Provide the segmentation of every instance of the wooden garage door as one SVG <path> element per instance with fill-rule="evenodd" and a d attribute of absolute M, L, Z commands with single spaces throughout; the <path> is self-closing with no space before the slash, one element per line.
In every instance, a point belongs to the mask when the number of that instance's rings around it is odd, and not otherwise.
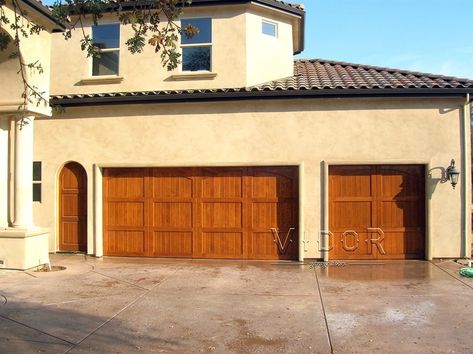
<path fill-rule="evenodd" d="M 387 166 L 334 166 L 329 168 L 329 200 L 330 208 L 329 213 L 331 237 L 330 244 L 331 249 L 329 255 L 331 259 L 393 259 L 424 258 L 425 228 L 424 166 L 414 165 L 391 165 Z"/>
<path fill-rule="evenodd" d="M 119 256 L 258 259 L 298 259 L 298 173 L 295 167 L 255 167 L 251 168 L 125 168 L 104 170 L 104 255 Z"/>

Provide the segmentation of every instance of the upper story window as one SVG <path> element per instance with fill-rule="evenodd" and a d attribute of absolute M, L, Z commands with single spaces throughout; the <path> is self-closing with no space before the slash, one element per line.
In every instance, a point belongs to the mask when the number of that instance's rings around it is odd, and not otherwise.
<path fill-rule="evenodd" d="M 211 18 L 200 18 L 196 19 L 181 19 L 181 28 L 185 28 L 188 24 L 198 28 L 199 33 L 189 39 L 184 33 L 181 37 L 182 59 L 182 71 L 211 71 L 212 34 L 212 23 Z"/>
<path fill-rule="evenodd" d="M 109 75 L 118 75 L 119 71 L 119 57 L 120 35 L 120 24 L 105 24 L 92 27 L 92 39 L 95 46 L 99 48 L 100 53 L 100 57 L 94 57 L 92 67 L 92 76 Z"/>
<path fill-rule="evenodd" d="M 277 24 L 264 20 L 262 22 L 262 33 L 273 37 L 277 37 Z"/>

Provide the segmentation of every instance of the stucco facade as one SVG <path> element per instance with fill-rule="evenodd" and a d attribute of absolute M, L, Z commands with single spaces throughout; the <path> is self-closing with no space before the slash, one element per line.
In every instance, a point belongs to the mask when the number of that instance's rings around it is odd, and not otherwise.
<path fill-rule="evenodd" d="M 28 78 L 65 111 L 52 113 L 48 106 L 26 107 L 26 114 L 18 115 L 17 108 L 21 101 L 21 81 L 14 73 L 15 63 L 8 59 L 7 52 L 0 52 L 0 71 L 10 84 L 0 88 L 0 228 L 0 261 L 7 259 L 6 267 L 24 269 L 47 262 L 47 252 L 70 250 L 62 247 L 65 233 L 62 222 L 65 206 L 64 190 L 77 195 L 85 191 L 85 209 L 70 195 L 67 213 L 86 217 L 71 228 L 87 237 L 86 249 L 75 249 L 99 257 L 105 255 L 105 172 L 114 168 L 207 167 L 270 167 L 292 166 L 297 170 L 298 185 L 297 211 L 298 259 L 327 259 L 331 218 L 329 178 L 330 166 L 343 165 L 359 166 L 416 165 L 426 172 L 421 178 L 424 215 L 420 216 L 425 241 L 421 258 L 471 257 L 471 197 L 470 95 L 473 91 L 473 81 L 397 70 L 318 60 L 294 61 L 292 56 L 303 49 L 304 11 L 301 7 L 270 0 L 226 4 L 217 0 L 210 5 L 196 0 L 192 7 L 186 8 L 181 18 L 212 18 L 211 71 L 184 71 L 180 67 L 170 73 L 161 66 L 159 57 L 149 45 L 142 54 L 133 55 L 126 50 L 125 41 L 133 34 L 129 26 L 120 25 L 119 68 L 117 75 L 92 75 L 92 59 L 79 49 L 81 36 L 77 33 L 68 41 L 64 40 L 54 21 L 39 15 L 33 18 L 48 24 L 48 30 L 22 43 L 25 61 L 39 57 L 45 70 L 42 75 Z M 62 175 L 72 161 L 77 169 L 85 169 L 85 188 L 63 187 Z M 41 200 L 32 202 L 32 161 L 41 162 Z M 455 190 L 447 178 L 447 169 L 453 158 L 460 171 L 460 180 Z M 275 36 L 265 34 L 261 27 L 265 20 L 275 25 Z M 105 15 L 101 24 L 117 23 L 113 15 Z M 85 34 L 91 34 L 91 23 L 85 22 Z M 407 236 L 407 223 L 401 225 Z M 26 118 L 30 124 L 18 124 Z"/>
<path fill-rule="evenodd" d="M 442 170 L 447 167 L 451 159 L 470 161 L 469 150 L 460 144 L 466 107 L 464 100 L 452 99 L 433 100 L 425 99 L 359 99 L 333 100 L 302 99 L 286 101 L 269 100 L 240 103 L 224 102 L 212 103 L 141 105 L 83 108 L 68 108 L 63 115 L 37 120 L 35 135 L 35 160 L 44 161 L 44 202 L 35 205 L 35 219 L 51 229 L 50 250 L 57 251 L 57 175 L 67 161 L 77 161 L 86 168 L 88 179 L 88 253 L 101 255 L 101 167 L 238 166 L 292 165 L 300 168 L 300 258 L 322 258 L 320 234 L 329 215 L 325 205 L 327 164 L 424 164 L 426 168 L 426 199 L 428 223 L 426 257 L 459 257 L 465 252 L 462 232 L 464 222 L 470 229 L 469 218 L 463 220 L 462 213 L 465 197 L 470 201 L 469 174 L 464 174 L 461 183 L 455 190 L 442 179 Z M 470 165 L 458 164 L 462 171 L 469 171 Z"/>
<path fill-rule="evenodd" d="M 296 29 L 301 26 L 300 20 L 291 15 L 270 10 L 257 4 L 213 6 L 185 8 L 181 19 L 212 18 L 212 55 L 211 72 L 197 72 L 187 73 L 182 71 L 180 66 L 171 72 L 162 66 L 159 56 L 152 46 L 147 45 L 141 54 L 131 54 L 126 48 L 125 41 L 134 34 L 131 26 L 120 25 L 120 65 L 118 77 L 112 76 L 92 77 L 92 61 L 80 48 L 81 35 L 77 29 L 71 39 L 65 42 L 62 33 L 54 33 L 53 38 L 51 89 L 53 95 L 81 93 L 142 91 L 155 90 L 171 90 L 215 88 L 245 87 L 293 75 L 293 54 L 300 45 L 298 37 L 294 38 Z M 278 36 L 274 38 L 261 33 L 261 22 L 264 18 L 278 25 Z M 105 16 L 101 24 L 117 23 L 115 16 Z M 90 36 L 92 23 L 85 23 L 85 33 Z M 144 70 L 136 70 L 137 66 Z"/>
<path fill-rule="evenodd" d="M 3 82 L 0 88 L 0 267 L 26 269 L 49 262 L 48 251 L 48 230 L 37 226 L 33 220 L 31 181 L 33 157 L 33 139 L 34 121 L 36 117 L 52 115 L 49 100 L 50 91 L 51 35 L 53 30 L 62 27 L 51 18 L 37 11 L 30 2 L 21 2 L 16 4 L 20 9 L 16 14 L 10 1 L 1 7 L 6 18 L 14 25 L 16 16 L 19 23 L 26 25 L 30 21 L 40 25 L 45 29 L 38 34 L 22 35 L 19 29 L 20 42 L 17 48 L 13 41 L 17 32 L 10 26 L 3 26 L 0 30 L 12 39 L 6 49 L 0 52 L 0 71 Z M 27 67 L 34 62 L 42 67 L 42 72 Z M 20 71 L 30 86 L 26 91 L 21 77 Z M 38 100 L 31 93 L 31 87 L 43 98 Z M 26 93 L 26 100 L 21 97 Z M 17 56 L 11 55 L 18 52 Z"/>

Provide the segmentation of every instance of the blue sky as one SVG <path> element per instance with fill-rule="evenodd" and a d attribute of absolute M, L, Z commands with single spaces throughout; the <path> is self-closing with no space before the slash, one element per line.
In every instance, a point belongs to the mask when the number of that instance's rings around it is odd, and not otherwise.
<path fill-rule="evenodd" d="M 299 0 L 304 3 L 307 14 L 306 25 L 306 49 L 298 58 L 321 58 L 426 72 L 464 77 L 473 79 L 473 0 Z"/>

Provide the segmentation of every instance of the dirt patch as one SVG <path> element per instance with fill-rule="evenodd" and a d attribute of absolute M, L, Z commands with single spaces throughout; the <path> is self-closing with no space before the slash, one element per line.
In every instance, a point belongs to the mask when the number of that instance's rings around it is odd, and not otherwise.
<path fill-rule="evenodd" d="M 66 267 L 64 266 L 52 266 L 44 265 L 35 270 L 35 272 L 54 272 L 59 271 L 66 270 Z"/>

